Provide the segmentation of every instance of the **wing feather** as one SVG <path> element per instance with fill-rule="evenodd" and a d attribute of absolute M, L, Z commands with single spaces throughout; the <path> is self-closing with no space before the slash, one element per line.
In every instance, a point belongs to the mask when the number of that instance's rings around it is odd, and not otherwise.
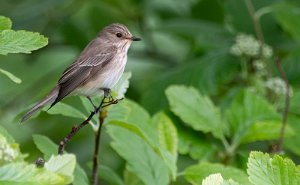
<path fill-rule="evenodd" d="M 94 41 L 89 44 L 81 54 L 80 57 L 65 70 L 61 78 L 59 79 L 58 84 L 60 87 L 59 93 L 54 103 L 50 106 L 54 105 L 68 95 L 78 87 L 87 82 L 91 78 L 98 72 L 104 68 L 113 58 L 117 52 L 117 48 L 114 46 L 105 48 L 97 46 L 98 47 L 93 47 Z M 97 66 L 98 71 L 92 69 Z"/>

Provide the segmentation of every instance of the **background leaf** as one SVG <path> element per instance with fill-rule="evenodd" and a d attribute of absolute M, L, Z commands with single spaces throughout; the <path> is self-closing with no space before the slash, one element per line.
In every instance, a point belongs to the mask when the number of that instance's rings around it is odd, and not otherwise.
<path fill-rule="evenodd" d="M 3 16 L 0 16 L 0 32 L 4 30 L 11 29 L 12 25 L 12 24 L 11 20 L 7 17 Z"/>
<path fill-rule="evenodd" d="M 31 51 L 36 50 L 47 45 L 48 43 L 48 39 L 38 33 L 36 33 L 20 30 L 22 31 L 5 30 L 1 32 L 0 33 L 0 54 L 5 55 L 9 53 L 31 53 Z"/>
<path fill-rule="evenodd" d="M 5 75 L 9 78 L 14 82 L 18 84 L 22 82 L 22 80 L 11 73 L 7 71 L 0 68 L 0 73 L 4 74 Z"/>
<path fill-rule="evenodd" d="M 171 86 L 166 90 L 166 94 L 170 104 L 171 110 L 183 120 L 187 124 L 196 130 L 206 132 L 212 132 L 216 137 L 220 138 L 222 134 L 221 131 L 222 123 L 220 110 L 214 105 L 208 97 L 203 96 L 195 89 L 191 87 L 177 86 Z"/>

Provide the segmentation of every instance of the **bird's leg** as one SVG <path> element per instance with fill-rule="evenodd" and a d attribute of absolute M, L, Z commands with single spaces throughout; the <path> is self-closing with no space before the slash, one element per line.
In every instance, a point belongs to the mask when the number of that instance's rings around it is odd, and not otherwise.
<path fill-rule="evenodd" d="M 95 111 L 97 108 L 97 107 L 93 102 L 90 96 L 86 96 L 87 98 L 94 108 Z"/>
<path fill-rule="evenodd" d="M 111 89 L 107 88 L 102 88 L 100 89 L 104 91 L 104 98 L 108 98 L 108 102 L 105 103 L 108 103 L 114 101 L 114 100 L 111 94 Z"/>

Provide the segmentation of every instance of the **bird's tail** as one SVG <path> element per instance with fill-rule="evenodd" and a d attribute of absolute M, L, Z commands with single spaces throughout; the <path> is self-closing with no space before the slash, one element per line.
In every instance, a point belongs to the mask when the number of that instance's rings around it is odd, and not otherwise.
<path fill-rule="evenodd" d="M 56 87 L 52 89 L 52 90 L 45 98 L 40 101 L 35 105 L 22 117 L 21 122 L 23 122 L 30 118 L 33 114 L 45 106 L 49 104 L 52 104 L 55 100 L 57 97 L 59 93 L 59 86 L 56 86 Z"/>

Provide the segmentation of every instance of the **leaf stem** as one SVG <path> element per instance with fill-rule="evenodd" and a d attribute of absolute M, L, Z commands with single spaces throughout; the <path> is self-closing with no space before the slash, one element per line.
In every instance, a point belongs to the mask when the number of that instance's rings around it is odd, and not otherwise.
<path fill-rule="evenodd" d="M 280 135 L 275 148 L 274 147 L 274 152 L 278 152 L 282 151 L 283 144 L 284 140 L 284 135 L 287 124 L 288 116 L 290 101 L 290 92 L 289 83 L 285 72 L 282 66 L 279 58 L 276 58 L 275 61 L 276 66 L 280 74 L 282 79 L 284 80 L 285 84 L 286 91 L 285 98 L 285 105 L 284 109 L 282 113 L 282 126 L 280 131 Z"/>
<path fill-rule="evenodd" d="M 99 124 L 98 128 L 95 133 L 95 147 L 93 157 L 93 161 L 92 178 L 92 184 L 94 185 L 98 185 L 98 176 L 99 162 L 98 155 L 100 146 L 101 132 L 104 121 L 107 115 L 107 110 L 101 110 L 99 114 Z"/>

